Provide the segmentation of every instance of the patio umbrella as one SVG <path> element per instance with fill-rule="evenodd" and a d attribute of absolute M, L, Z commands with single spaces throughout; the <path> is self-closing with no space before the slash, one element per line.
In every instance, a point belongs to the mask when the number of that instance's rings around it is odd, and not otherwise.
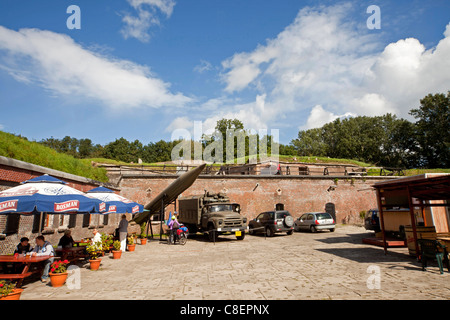
<path fill-rule="evenodd" d="M 134 214 L 143 212 L 144 206 L 117 194 L 112 190 L 105 187 L 97 187 L 87 192 L 87 194 L 100 200 L 104 202 L 109 205 L 109 210 L 105 213 L 130 213 Z"/>
<path fill-rule="evenodd" d="M 18 186 L 0 192 L 0 214 L 8 214 L 12 213 L 27 214 L 41 214 L 42 220 L 42 213 L 55 214 L 87 213 L 92 214 L 105 212 L 108 209 L 105 203 L 80 191 L 68 186 L 65 182 L 48 175 L 44 175 L 23 182 Z"/>

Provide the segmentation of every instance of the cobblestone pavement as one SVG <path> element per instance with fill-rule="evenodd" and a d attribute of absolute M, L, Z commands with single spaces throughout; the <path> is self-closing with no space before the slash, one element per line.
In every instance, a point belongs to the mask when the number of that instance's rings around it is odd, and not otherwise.
<path fill-rule="evenodd" d="M 234 236 L 221 236 L 215 244 L 206 241 L 201 237 L 189 240 L 185 246 L 167 244 L 158 240 L 149 241 L 146 245 L 137 245 L 135 252 L 125 252 L 120 260 L 114 260 L 108 256 L 103 257 L 100 271 L 90 271 L 87 264 L 79 264 L 80 268 L 69 277 L 68 283 L 61 288 L 54 288 L 37 280 L 25 282 L 21 300 L 48 299 L 88 300 L 99 299 L 224 300 L 313 300 L 320 299 L 343 300 L 450 299 L 450 274 L 447 270 L 441 275 L 435 261 L 430 263 L 427 271 L 423 272 L 415 258 L 409 256 L 407 248 L 389 249 L 387 256 L 382 248 L 362 243 L 362 238 L 373 235 L 360 226 L 338 226 L 335 232 L 295 233 L 289 236 L 281 234 L 271 238 L 247 235 L 243 241 L 237 241 Z"/>

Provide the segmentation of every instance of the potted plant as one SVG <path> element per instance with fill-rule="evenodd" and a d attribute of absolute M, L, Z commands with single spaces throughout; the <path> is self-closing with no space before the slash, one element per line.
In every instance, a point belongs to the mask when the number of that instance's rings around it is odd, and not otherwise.
<path fill-rule="evenodd" d="M 102 251 L 103 251 L 102 255 L 104 255 L 104 252 L 106 252 L 110 251 L 111 246 L 113 242 L 113 236 L 111 235 L 107 235 L 104 233 L 102 233 L 101 237 L 102 247 Z"/>
<path fill-rule="evenodd" d="M 120 241 L 117 240 L 113 242 L 113 249 L 112 251 L 113 255 L 113 259 L 120 259 L 122 254 Z"/>
<path fill-rule="evenodd" d="M 23 291 L 23 289 L 14 288 L 17 286 L 13 283 L 7 282 L 4 280 L 0 280 L 0 300 L 19 300 L 20 296 Z"/>
<path fill-rule="evenodd" d="M 146 245 L 147 241 L 147 235 L 145 234 L 141 234 L 140 237 L 140 244 L 142 245 Z"/>
<path fill-rule="evenodd" d="M 128 251 L 134 251 L 135 249 L 136 244 L 135 244 L 134 240 L 134 236 L 129 236 L 128 239 Z"/>
<path fill-rule="evenodd" d="M 67 278 L 68 274 L 67 269 L 67 264 L 69 263 L 68 259 L 63 261 L 56 261 L 51 264 L 50 270 L 49 274 L 51 283 L 53 287 L 59 287 L 63 286 Z"/>
<path fill-rule="evenodd" d="M 93 270 L 98 270 L 100 265 L 101 260 L 99 257 L 102 253 L 102 243 L 100 242 L 94 242 L 96 243 L 89 244 L 86 248 L 87 253 L 89 254 L 90 258 L 89 263 L 90 261 L 90 269 Z"/>
<path fill-rule="evenodd" d="M 145 232 L 146 222 L 145 222 L 140 226 L 141 232 L 139 236 L 141 245 L 145 245 L 147 242 L 147 234 Z"/>

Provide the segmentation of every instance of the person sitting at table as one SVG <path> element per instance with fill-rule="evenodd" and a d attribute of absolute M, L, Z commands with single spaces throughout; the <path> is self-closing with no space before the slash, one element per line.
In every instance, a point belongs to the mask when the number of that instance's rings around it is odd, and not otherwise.
<path fill-rule="evenodd" d="M 41 281 L 45 283 L 49 281 L 49 270 L 51 265 L 54 261 L 55 252 L 52 245 L 47 241 L 46 242 L 44 236 L 41 235 L 36 238 L 36 246 L 32 252 L 32 256 L 44 256 L 48 255 L 52 257 L 44 261 L 44 268 L 43 273 L 41 277 Z"/>
<path fill-rule="evenodd" d="M 58 247 L 66 248 L 70 248 L 73 247 L 74 241 L 71 235 L 71 230 L 67 230 L 63 233 L 65 234 L 60 238 L 58 245 Z"/>
<path fill-rule="evenodd" d="M 16 247 L 14 251 L 14 254 L 21 254 L 25 255 L 27 253 L 32 251 L 33 249 L 31 246 L 27 237 L 21 237 L 20 242 Z M 14 264 L 12 267 L 12 273 L 20 273 L 23 269 L 26 266 L 18 264 Z M 7 269 L 6 265 L 4 268 Z"/>
<path fill-rule="evenodd" d="M 93 244 L 99 242 L 101 242 L 101 235 L 95 227 L 93 230 L 93 232 L 94 236 L 91 242 Z"/>
<path fill-rule="evenodd" d="M 18 253 L 19 254 L 25 254 L 32 251 L 31 244 L 30 246 L 29 239 L 26 237 L 22 237 L 20 240 L 20 242 L 16 247 L 14 254 Z"/>

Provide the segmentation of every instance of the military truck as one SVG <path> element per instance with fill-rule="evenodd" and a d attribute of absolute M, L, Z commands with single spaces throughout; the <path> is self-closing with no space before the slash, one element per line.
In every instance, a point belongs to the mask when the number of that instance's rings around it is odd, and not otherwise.
<path fill-rule="evenodd" d="M 236 203 L 232 203 L 226 195 L 222 193 L 211 193 L 206 190 L 203 195 L 184 197 L 179 198 L 178 221 L 184 224 L 188 227 L 190 233 L 204 232 L 208 237 L 210 241 L 216 241 L 219 234 L 222 234 L 230 232 L 235 234 L 238 240 L 243 240 L 247 229 L 247 218 L 240 215 L 240 205 Z"/>

